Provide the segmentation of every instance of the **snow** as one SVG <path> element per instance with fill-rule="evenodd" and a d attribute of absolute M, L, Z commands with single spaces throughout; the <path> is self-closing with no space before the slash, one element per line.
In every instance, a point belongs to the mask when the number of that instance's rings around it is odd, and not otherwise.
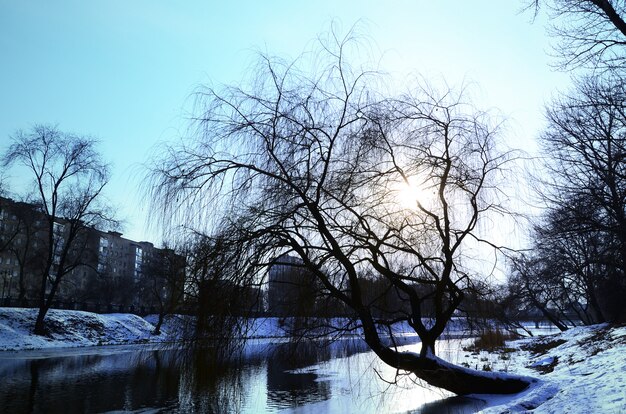
<path fill-rule="evenodd" d="M 155 327 L 139 316 L 128 314 L 110 314 L 102 315 L 88 312 L 78 311 L 56 310 L 50 309 L 46 317 L 46 326 L 49 332 L 47 336 L 38 336 L 32 334 L 37 313 L 37 309 L 22 308 L 0 308 L 0 351 L 23 350 L 110 345 L 162 342 L 169 339 L 167 335 L 156 337 L 151 334 Z"/>
<path fill-rule="evenodd" d="M 479 395 L 469 396 L 485 402 L 482 413 L 518 413 L 531 411 L 535 413 L 596 413 L 622 413 L 626 411 L 626 326 L 595 325 L 597 326 L 572 328 L 566 332 L 508 342 L 506 349 L 496 352 L 473 352 L 456 349 L 451 362 L 473 369 L 486 370 L 485 375 L 497 375 L 502 372 L 535 378 L 529 388 L 522 393 L 510 396 L 494 395 Z M 50 310 L 47 316 L 48 336 L 31 335 L 37 310 L 21 308 L 0 308 L 0 349 L 6 358 L 30 349 L 44 354 L 67 348 L 96 349 L 100 352 L 111 352 L 112 348 L 123 349 L 134 344 L 162 345 L 183 338 L 189 331 L 191 318 L 174 315 L 167 316 L 162 327 L 162 335 L 152 335 L 157 318 L 154 314 L 145 318 L 128 314 L 96 314 L 82 311 Z M 284 322 L 277 318 L 260 318 L 252 321 L 249 336 L 256 339 L 250 343 L 252 349 L 260 348 L 268 341 L 274 342 L 286 336 Z M 466 339 L 451 341 L 460 346 L 468 343 Z M 438 350 L 440 356 L 444 353 Z"/>
<path fill-rule="evenodd" d="M 50 309 L 46 316 L 46 326 L 49 331 L 48 336 L 39 336 L 32 334 L 38 309 L 24 308 L 8 308 L 0 307 L 0 351 L 85 347 L 109 345 L 158 343 L 177 341 L 189 337 L 193 332 L 193 317 L 181 315 L 166 315 L 161 328 L 161 336 L 153 334 L 159 315 L 149 315 L 143 318 L 132 314 L 99 314 L 81 311 Z M 257 339 L 264 338 L 286 338 L 288 327 L 278 318 L 259 318 L 251 321 L 246 337 Z"/>
<path fill-rule="evenodd" d="M 610 327 L 606 325 L 597 325 L 590 327 L 581 327 L 570 329 L 564 333 L 516 341 L 506 344 L 515 351 L 494 356 L 483 353 L 476 355 L 465 356 L 469 365 L 491 364 L 491 369 L 518 373 L 541 379 L 522 393 L 512 396 L 495 396 L 477 395 L 473 397 L 486 401 L 487 405 L 483 413 L 512 413 L 532 411 L 534 413 L 626 413 L 626 331 L 626 327 Z"/>
<path fill-rule="evenodd" d="M 531 367 L 538 367 L 549 366 L 556 362 L 556 357 L 547 357 L 545 358 L 544 358 L 531 364 Z"/>

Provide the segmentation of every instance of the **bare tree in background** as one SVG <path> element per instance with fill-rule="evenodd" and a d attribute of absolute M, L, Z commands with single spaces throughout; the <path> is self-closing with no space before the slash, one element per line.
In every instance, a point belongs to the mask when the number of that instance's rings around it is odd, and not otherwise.
<path fill-rule="evenodd" d="M 529 260 L 518 262 L 518 269 L 532 263 L 534 268 L 551 269 L 552 274 L 531 271 L 520 273 L 543 274 L 546 280 L 536 280 L 530 287 L 540 290 L 548 283 L 551 287 L 551 303 L 560 304 L 584 323 L 626 320 L 626 308 L 622 300 L 626 293 L 626 226 L 624 166 L 625 86 L 623 69 L 626 63 L 626 2 L 621 0 L 534 0 L 526 3 L 537 14 L 542 6 L 546 7 L 551 18 L 552 34 L 561 41 L 554 47 L 560 68 L 565 70 L 581 68 L 592 70 L 592 75 L 582 76 L 577 79 L 572 92 L 562 95 L 549 105 L 547 111 L 548 127 L 540 139 L 545 156 L 546 174 L 538 180 L 549 209 L 534 232 L 535 250 Z"/>
<path fill-rule="evenodd" d="M 225 220 L 213 236 L 196 233 L 190 236 L 186 249 L 187 257 L 185 296 L 185 306 L 193 306 L 196 311 L 196 322 L 193 333 L 194 343 L 209 351 L 209 363 L 215 367 L 227 363 L 239 357 L 252 321 L 251 317 L 263 308 L 263 300 L 260 282 L 256 273 L 257 267 L 250 263 L 259 263 L 257 244 L 264 242 L 263 238 L 243 240 L 238 234 L 236 227 L 230 227 Z"/>
<path fill-rule="evenodd" d="M 11 228 L 4 225 L 0 226 L 0 253 L 9 250 L 14 240 L 18 235 L 20 231 L 20 226 L 11 227 Z M 9 202 L 11 200 L 0 197 L 0 212 L 3 214 L 10 214 L 8 207 L 13 204 Z"/>
<path fill-rule="evenodd" d="M 516 393 L 528 387 L 528 378 L 466 370 L 435 357 L 435 344 L 463 300 L 464 292 L 480 275 L 473 264 L 478 246 L 496 247 L 481 236 L 480 227 L 507 214 L 499 200 L 503 170 L 513 154 L 497 150 L 497 129 L 484 114 L 474 110 L 450 90 L 440 94 L 424 87 L 395 99 L 380 98 L 373 87 L 380 79 L 376 74 L 350 68 L 346 60 L 351 41 L 333 39 L 314 57 L 316 65 L 312 75 L 299 71 L 297 65 L 263 57 L 250 91 L 231 87 L 222 92 L 211 90 L 200 93 L 199 133 L 187 142 L 172 148 L 154 169 L 155 184 L 152 195 L 167 221 L 181 213 L 187 227 L 209 222 L 228 223 L 228 230 L 240 245 L 254 246 L 256 261 L 240 260 L 253 274 L 262 275 L 272 259 L 286 253 L 295 254 L 323 286 L 324 294 L 344 303 L 356 317 L 369 346 L 386 364 L 411 373 L 431 384 L 459 394 L 478 393 Z M 385 312 L 391 318 L 376 317 L 362 289 L 371 280 L 382 280 L 387 289 L 397 290 L 407 306 L 400 312 Z M 391 326 L 406 321 L 421 338 L 421 353 L 399 352 Z M 430 318 L 423 314 L 424 307 L 434 310 Z M 405 205 L 406 188 L 412 199 Z"/>
<path fill-rule="evenodd" d="M 42 207 L 46 223 L 46 246 L 43 269 L 39 277 L 38 297 L 39 309 L 34 328 L 34 334 L 45 335 L 44 318 L 51 305 L 64 277 L 85 261 L 88 244 L 85 230 L 108 219 L 104 208 L 99 205 L 99 199 L 108 179 L 108 167 L 101 159 L 95 148 L 95 143 L 93 139 L 61 132 L 54 127 L 46 126 L 36 126 L 29 131 L 18 131 L 12 138 L 12 143 L 3 157 L 3 167 L 10 167 L 17 164 L 25 168 L 33 176 L 38 202 Z"/>
<path fill-rule="evenodd" d="M 622 0 L 534 0 L 526 1 L 528 8 L 534 10 L 536 16 L 542 6 L 546 7 L 552 23 L 552 35 L 560 38 L 560 42 L 555 45 L 553 49 L 559 61 L 559 66 L 564 69 L 571 69 L 582 66 L 602 71 L 622 70 L 626 62 L 626 1 Z"/>
<path fill-rule="evenodd" d="M 511 273 L 508 280 L 508 300 L 515 299 L 515 304 L 524 308 L 539 311 L 542 317 L 551 323 L 561 331 L 567 331 L 568 323 L 566 311 L 563 306 L 562 295 L 567 292 L 560 288 L 560 273 L 552 260 L 534 256 L 530 257 L 520 254 L 511 261 Z"/>
<path fill-rule="evenodd" d="M 162 249 L 156 250 L 143 266 L 141 272 L 141 280 L 140 285 L 143 289 L 143 293 L 145 301 L 155 303 L 158 311 L 158 319 L 153 334 L 160 335 L 163 322 L 166 315 L 174 313 L 183 302 L 185 287 L 185 266 L 186 268 L 185 256 L 178 254 L 175 250 L 165 247 Z"/>
<path fill-rule="evenodd" d="M 533 263 L 534 271 L 530 269 L 523 271 L 523 261 L 517 264 L 517 270 L 534 275 L 536 280 L 526 277 L 526 283 L 552 302 L 552 309 L 558 313 L 558 317 L 572 325 L 601 323 L 611 319 L 611 309 L 614 305 L 606 288 L 615 275 L 615 241 L 612 235 L 580 223 L 580 211 L 587 211 L 582 217 L 588 217 L 596 214 L 589 210 L 587 204 L 578 206 L 578 215 L 572 217 L 571 210 L 576 201 L 572 200 L 567 206 L 552 206 L 541 223 L 536 226 L 534 233 L 535 243 L 526 263 Z"/>
<path fill-rule="evenodd" d="M 90 301 L 98 303 L 99 302 L 114 305 L 118 305 L 124 308 L 132 306 L 140 294 L 140 281 L 136 279 L 134 274 L 125 273 L 121 274 L 114 272 L 111 264 L 105 260 L 98 263 L 97 270 L 84 280 L 82 286 L 74 292 L 76 300 L 87 302 Z"/>
<path fill-rule="evenodd" d="M 603 78 L 585 77 L 578 81 L 573 91 L 555 100 L 547 109 L 548 126 L 540 139 L 545 155 L 545 168 L 541 179 L 541 193 L 549 207 L 542 224 L 535 234 L 538 255 L 559 265 L 558 279 L 573 297 L 572 302 L 582 301 L 593 312 L 582 316 L 580 320 L 615 321 L 625 320 L 626 314 L 623 298 L 626 294 L 626 129 L 626 82 L 617 75 Z"/>

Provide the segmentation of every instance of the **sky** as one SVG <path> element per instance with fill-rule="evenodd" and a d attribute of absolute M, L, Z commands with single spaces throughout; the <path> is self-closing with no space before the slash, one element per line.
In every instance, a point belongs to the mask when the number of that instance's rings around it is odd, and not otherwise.
<path fill-rule="evenodd" d="M 543 124 L 543 107 L 557 91 L 568 87 L 569 75 L 551 69 L 550 44 L 542 17 L 532 23 L 532 14 L 519 12 L 523 2 L 486 0 L 408 1 L 323 0 L 312 2 L 285 1 L 119 0 L 0 0 L 0 151 L 4 151 L 16 130 L 27 130 L 36 124 L 56 124 L 60 130 L 92 136 L 100 141 L 99 147 L 104 159 L 112 164 L 113 173 L 105 194 L 116 208 L 116 217 L 124 222 L 122 230 L 126 238 L 160 242 L 159 230 L 149 224 L 154 218 L 140 189 L 149 157 L 157 155 L 161 142 L 175 142 L 188 127 L 193 93 L 202 85 L 217 86 L 244 82 L 259 52 L 291 60 L 312 47 L 316 38 L 334 25 L 344 33 L 354 26 L 366 37 L 382 69 L 400 86 L 416 75 L 455 87 L 468 85 L 475 106 L 501 114 L 507 120 L 506 137 L 508 145 L 532 151 Z M 23 178 L 15 171 L 6 172 L 10 191 L 18 195 L 26 190 Z"/>

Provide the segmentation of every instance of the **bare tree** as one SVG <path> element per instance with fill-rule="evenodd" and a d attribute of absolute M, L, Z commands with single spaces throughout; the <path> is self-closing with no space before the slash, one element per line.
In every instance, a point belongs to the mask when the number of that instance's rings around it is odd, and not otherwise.
<path fill-rule="evenodd" d="M 82 286 L 74 291 L 75 299 L 82 301 L 88 301 L 99 302 L 122 307 L 129 307 L 136 301 L 140 294 L 140 281 L 136 280 L 135 275 L 126 273 L 120 274 L 113 271 L 111 264 L 105 261 L 98 262 L 97 271 L 89 272 L 91 273 Z"/>
<path fill-rule="evenodd" d="M 45 252 L 43 256 L 45 263 L 39 278 L 38 298 L 39 310 L 35 323 L 34 333 L 41 335 L 45 334 L 44 318 L 65 276 L 78 266 L 82 265 L 86 257 L 84 253 L 88 247 L 88 238 L 85 230 L 107 219 L 104 208 L 98 205 L 99 198 L 108 179 L 108 166 L 103 163 L 95 149 L 95 140 L 62 132 L 51 126 L 36 126 L 27 132 L 19 131 L 12 137 L 13 142 L 3 157 L 3 167 L 10 167 L 17 164 L 23 166 L 33 175 L 38 201 L 42 207 L 46 224 Z"/>
<path fill-rule="evenodd" d="M 622 0 L 534 0 L 527 3 L 538 14 L 540 6 L 547 6 L 552 20 L 553 34 L 561 40 L 555 49 L 561 68 L 572 69 L 580 67 L 593 69 L 593 75 L 579 78 L 572 93 L 557 98 L 547 109 L 548 127 L 541 139 L 546 157 L 547 177 L 539 180 L 550 209 L 535 234 L 536 253 L 533 260 L 559 271 L 550 279 L 561 300 L 571 301 L 570 312 L 578 313 L 583 322 L 626 319 L 626 311 L 622 299 L 626 291 L 625 209 L 624 153 L 624 79 L 623 68 L 626 61 L 626 3 Z"/>
<path fill-rule="evenodd" d="M 533 230 L 533 245 L 529 252 L 519 254 L 511 260 L 511 275 L 509 279 L 510 295 L 516 297 L 526 308 L 539 310 L 543 316 L 561 330 L 566 330 L 568 325 L 593 324 L 607 321 L 605 315 L 608 308 L 606 286 L 614 274 L 611 270 L 614 266 L 615 244 L 610 235 L 585 223 L 596 214 L 594 204 L 585 199 L 571 197 L 549 207 Z"/>
<path fill-rule="evenodd" d="M 553 48 L 556 55 L 560 60 L 559 64 L 562 69 L 569 69 L 582 66 L 604 71 L 621 70 L 626 62 L 626 2 L 622 0 L 534 0 L 527 2 L 528 8 L 533 9 L 536 15 L 543 4 L 547 7 L 549 16 L 552 22 L 552 34 L 562 40 Z"/>
<path fill-rule="evenodd" d="M 184 256 L 177 253 L 174 249 L 166 248 L 155 250 L 154 254 L 143 266 L 141 272 L 141 280 L 140 284 L 143 288 L 146 301 L 156 303 L 158 311 L 158 320 L 154 330 L 154 335 L 161 335 L 160 330 L 166 315 L 174 312 L 183 303 L 185 284 L 185 269 L 186 265 Z"/>
<path fill-rule="evenodd" d="M 621 299 L 626 293 L 626 191 L 626 116 L 624 80 L 618 77 L 603 79 L 588 77 L 579 81 L 573 92 L 558 99 L 547 109 L 548 127 L 540 139 L 546 156 L 544 176 L 541 180 L 543 196 L 549 208 L 543 228 L 536 232 L 537 244 L 547 246 L 542 249 L 551 251 L 552 260 L 560 260 L 562 280 L 566 277 L 574 278 L 568 284 L 572 290 L 576 286 L 584 293 L 588 303 L 593 307 L 597 318 L 615 321 L 626 317 L 626 309 Z"/>
<path fill-rule="evenodd" d="M 564 291 L 558 288 L 558 279 L 560 275 L 554 272 L 553 262 L 535 257 L 528 257 L 524 255 L 520 255 L 512 261 L 511 274 L 508 281 L 509 297 L 517 299 L 517 304 L 523 306 L 527 309 L 534 309 L 540 312 L 541 316 L 557 327 L 561 331 L 566 331 L 568 327 L 566 318 L 566 310 L 562 307 L 561 296 Z"/>
<path fill-rule="evenodd" d="M 475 111 L 450 90 L 441 95 L 425 87 L 393 99 L 382 98 L 369 87 L 379 81 L 377 74 L 354 70 L 345 62 L 351 41 L 334 39 L 325 44 L 324 55 L 331 58 L 328 66 L 311 75 L 299 71 L 295 65 L 263 57 L 252 91 L 229 87 L 222 93 L 211 90 L 200 93 L 203 112 L 198 116 L 199 134 L 194 140 L 169 149 L 168 156 L 155 167 L 156 184 L 152 196 L 169 220 L 176 211 L 186 211 L 185 222 L 187 226 L 198 225 L 216 213 L 237 233 L 240 244 L 254 244 L 256 261 L 241 261 L 260 276 L 271 260 L 285 253 L 295 254 L 320 282 L 324 294 L 344 303 L 357 319 L 367 345 L 387 364 L 456 393 L 516 393 L 528 387 L 528 378 L 471 371 L 449 364 L 435 356 L 435 343 L 464 299 L 464 290 L 480 275 L 471 255 L 482 245 L 493 247 L 478 230 L 489 219 L 500 219 L 505 210 L 499 200 L 499 181 L 513 154 L 497 150 L 496 129 L 485 114 Z M 373 279 L 398 292 L 406 307 L 377 313 L 363 288 Z M 421 353 L 399 352 L 391 326 L 399 322 L 408 322 L 422 341 Z M 425 318 L 424 308 L 433 309 L 432 318 Z M 325 57 L 316 55 L 318 65 Z"/>
<path fill-rule="evenodd" d="M 235 227 L 229 227 L 225 221 L 224 226 L 212 236 L 195 233 L 190 237 L 187 249 L 187 274 L 185 292 L 187 306 L 193 306 L 196 312 L 195 343 L 214 351 L 210 353 L 212 365 L 220 365 L 237 357 L 245 343 L 243 339 L 251 327 L 251 317 L 264 308 L 260 282 L 256 276 L 256 267 L 250 263 L 259 263 L 260 258 L 255 255 L 260 250 L 254 247 L 263 242 L 263 238 L 245 240 L 239 236 Z"/>

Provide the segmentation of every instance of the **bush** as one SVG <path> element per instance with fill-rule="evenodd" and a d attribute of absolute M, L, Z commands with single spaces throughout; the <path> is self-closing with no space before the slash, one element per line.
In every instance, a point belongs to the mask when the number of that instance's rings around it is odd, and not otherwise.
<path fill-rule="evenodd" d="M 475 340 L 473 344 L 466 349 L 470 351 L 479 351 L 484 350 L 489 351 L 493 351 L 504 348 L 507 340 L 519 339 L 519 335 L 509 332 L 504 332 L 497 328 L 493 329 L 489 328 L 489 329 L 482 331 Z"/>

